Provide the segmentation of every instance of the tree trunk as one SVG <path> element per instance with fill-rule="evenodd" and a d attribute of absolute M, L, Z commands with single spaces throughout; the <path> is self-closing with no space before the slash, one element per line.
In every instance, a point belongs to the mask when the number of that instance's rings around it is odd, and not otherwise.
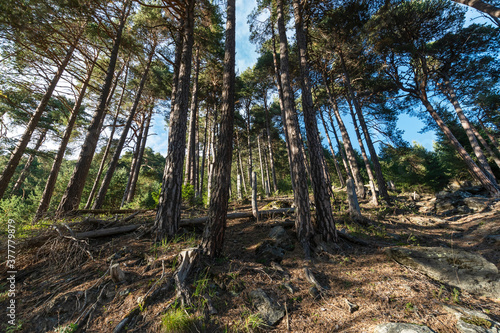
<path fill-rule="evenodd" d="M 195 187 L 196 183 L 196 154 L 195 150 L 196 138 L 196 130 L 198 107 L 198 81 L 200 65 L 200 52 L 198 46 L 196 53 L 195 59 L 194 78 L 192 92 L 191 106 L 190 109 L 189 130 L 187 146 L 188 147 L 187 151 L 185 173 L 184 180 L 184 184 L 190 184 Z"/>
<path fill-rule="evenodd" d="M 265 181 L 263 164 L 262 157 L 261 147 L 260 140 L 261 135 L 258 135 L 257 138 L 258 145 L 259 157 L 261 173 L 261 178 L 262 186 L 265 192 L 267 197 L 269 196 L 269 192 L 267 187 L 265 185 Z"/>
<path fill-rule="evenodd" d="M 97 174 L 91 190 L 88 197 L 87 202 L 84 209 L 89 209 L 91 206 L 95 195 L 97 191 L 101 176 L 104 170 L 106 163 L 107 158 L 109 154 L 116 129 L 117 122 L 120 112 L 123 99 L 126 89 L 127 80 L 128 74 L 128 63 L 127 65 L 127 69 L 125 73 L 124 81 L 120 98 L 116 107 L 115 117 L 114 117 L 109 138 L 99 166 Z M 114 91 L 114 87 L 109 95 L 107 104 L 108 106 L 110 102 Z M 121 74 L 121 73 L 119 73 L 115 81 L 115 88 Z"/>
<path fill-rule="evenodd" d="M 486 141 L 472 124 L 471 123 L 471 128 L 473 132 L 476 137 L 481 143 L 491 157 L 495 162 L 499 169 L 500 167 L 500 159 L 497 155 L 488 144 Z"/>
<path fill-rule="evenodd" d="M 10 181 L 13 176 L 25 150 L 37 126 L 40 119 L 43 114 L 62 75 L 72 56 L 76 46 L 73 43 L 69 48 L 64 59 L 58 67 L 57 71 L 50 83 L 44 95 L 38 105 L 37 108 L 30 119 L 22 136 L 18 144 L 12 153 L 8 162 L 0 178 L 0 199 L 2 198 L 8 187 Z"/>
<path fill-rule="evenodd" d="M 329 146 L 332 156 L 334 164 L 338 177 L 341 187 L 343 187 L 347 184 L 345 184 L 345 180 L 342 174 L 340 167 L 336 158 L 336 156 L 331 140 L 330 136 L 328 132 L 328 129 L 326 121 L 325 121 L 323 113 L 322 114 L 321 109 L 319 112 L 325 132 Z"/>
<path fill-rule="evenodd" d="M 194 0 L 187 0 L 186 5 L 185 20 L 183 30 L 183 44 L 175 102 L 170 115 L 169 150 L 167 156 L 158 208 L 155 221 L 156 237 L 157 240 L 164 239 L 166 235 L 173 237 L 177 231 L 180 219 L 181 198 L 182 188 L 182 174 L 184 163 L 186 140 L 187 114 L 189 99 L 191 67 L 192 51 L 194 38 L 193 34 L 194 24 Z"/>
<path fill-rule="evenodd" d="M 491 16 L 492 17 L 497 19 L 496 22 L 500 22 L 497 20 L 500 19 L 500 8 L 497 7 L 480 0 L 452 0 L 454 1 L 461 4 L 474 8 L 477 10 L 487 14 Z"/>
<path fill-rule="evenodd" d="M 245 108 L 247 117 L 246 122 L 247 144 L 248 153 L 247 160 L 248 160 L 247 165 L 247 171 L 250 187 L 251 188 L 253 188 L 252 182 L 254 181 L 252 179 L 253 165 L 252 148 L 250 130 L 250 104 L 251 103 L 247 102 Z"/>
<path fill-rule="evenodd" d="M 269 164 L 266 152 L 264 147 L 264 154 L 263 152 L 264 158 L 264 163 L 266 174 L 266 194 L 267 192 L 269 196 L 271 193 L 270 183 L 271 183 L 269 171 Z"/>
<path fill-rule="evenodd" d="M 291 155 L 290 140 L 288 137 L 288 133 L 284 108 L 283 98 L 283 92 L 281 78 L 281 74 L 278 66 L 276 46 L 275 43 L 275 38 L 274 23 L 271 23 L 272 39 L 273 61 L 275 76 L 276 84 L 278 92 L 282 123 L 283 124 L 283 128 L 287 150 L 287 155 L 289 163 L 289 170 L 291 179 L 293 179 L 292 172 L 292 162 Z M 294 185 L 292 180 L 292 190 Z"/>
<path fill-rule="evenodd" d="M 200 181 L 199 181 L 197 197 L 201 198 L 202 197 L 204 181 L 205 163 L 208 144 L 207 139 L 208 141 L 208 137 L 209 117 L 209 111 L 207 106 L 207 110 L 205 118 L 205 128 L 204 139 L 202 157 L 201 165 L 200 170 Z"/>
<path fill-rule="evenodd" d="M 355 115 L 351 102 L 348 100 L 351 115 L 356 134 L 360 148 L 361 152 L 366 168 L 369 179 L 370 186 L 372 194 L 372 201 L 373 205 L 378 206 L 378 202 L 377 195 L 375 188 L 375 182 L 373 174 L 371 168 L 364 146 Z"/>
<path fill-rule="evenodd" d="M 209 211 L 208 214 L 209 218 L 205 227 L 201 244 L 201 248 L 204 253 L 212 257 L 220 256 L 222 252 L 226 223 L 231 177 L 234 113 L 235 105 L 235 0 L 227 0 L 227 14 L 225 48 L 224 68 L 222 94 L 222 100 L 221 121 L 218 146 L 214 174 L 215 179 L 214 194 L 210 199 Z"/>
<path fill-rule="evenodd" d="M 146 115 L 144 115 L 144 119 L 141 120 L 140 126 L 137 132 L 132 134 L 131 137 L 135 134 L 137 137 L 135 145 L 133 149 L 132 157 L 129 172 L 127 183 L 125 187 L 124 193 L 120 205 L 120 209 L 124 205 L 128 195 L 136 167 L 139 165 L 138 162 L 139 153 L 145 128 Z"/>
<path fill-rule="evenodd" d="M 354 105 L 362 131 L 363 131 L 367 147 L 370 153 L 370 157 L 373 163 L 373 166 L 377 180 L 378 185 L 379 195 L 388 203 L 390 203 L 390 198 L 388 194 L 385 181 L 383 176 L 382 171 L 379 160 L 364 118 L 360 105 L 352 87 L 350 76 L 346 66 L 345 65 L 344 58 L 342 52 L 339 52 L 340 57 L 346 83 L 350 97 Z"/>
<path fill-rule="evenodd" d="M 421 93 L 420 98 L 424 106 L 448 139 L 451 144 L 456 150 L 460 156 L 467 166 L 473 177 L 477 179 L 487 190 L 491 195 L 495 197 L 500 195 L 500 189 L 497 184 L 493 183 L 479 167 L 475 163 L 470 156 L 448 128 L 429 102 L 425 93 Z"/>
<path fill-rule="evenodd" d="M 337 145 L 337 147 L 339 150 L 344 167 L 348 178 L 353 178 L 352 173 L 349 167 L 346 156 L 339 139 L 337 133 L 331 111 L 331 109 L 328 109 L 328 114 L 332 129 Z"/>
<path fill-rule="evenodd" d="M 273 192 L 278 192 L 277 183 L 276 171 L 275 169 L 273 152 L 271 140 L 270 127 L 269 112 L 267 104 L 267 98 L 265 93 L 263 94 L 264 102 L 264 106 L 266 121 L 266 126 L 267 142 L 269 153 L 269 158 L 273 180 Z"/>
<path fill-rule="evenodd" d="M 39 137 L 36 143 L 34 149 L 33 147 L 34 152 L 30 154 L 21 173 L 16 182 L 12 190 L 12 193 L 18 192 L 25 179 L 28 174 L 29 169 L 35 157 L 35 152 L 37 152 L 44 141 L 47 133 L 48 132 L 48 128 L 43 128 L 40 133 Z"/>
<path fill-rule="evenodd" d="M 309 154 L 311 161 L 311 175 L 314 197 L 316 208 L 316 221 L 318 230 L 322 235 L 325 241 L 337 240 L 337 237 L 330 199 L 331 186 L 328 178 L 324 177 L 327 172 L 325 169 L 326 165 L 318 129 L 316 116 L 313 107 L 307 55 L 307 46 L 306 37 L 303 28 L 303 9 L 299 0 L 293 0 L 297 46 L 299 50 L 300 68 L 300 78 L 304 119 L 308 140 Z"/>
<path fill-rule="evenodd" d="M 353 175 L 357 190 L 358 197 L 365 198 L 365 190 L 362 178 L 361 177 L 357 163 L 354 151 L 347 131 L 340 115 L 336 102 L 333 98 L 329 85 L 328 85 L 325 77 L 324 76 L 325 85 L 329 100 L 332 107 L 338 124 L 341 132 L 345 152 L 347 156 L 347 160 L 349 164 L 352 176 Z"/>
<path fill-rule="evenodd" d="M 68 144 L 82 104 L 88 86 L 98 57 L 98 54 L 96 58 L 92 63 L 91 66 L 83 83 L 77 99 L 67 123 L 66 128 L 64 133 L 58 150 L 51 168 L 51 171 L 48 178 L 36 213 L 32 222 L 34 224 L 46 214 L 51 200 L 62 163 L 66 150 Z"/>
<path fill-rule="evenodd" d="M 144 71 L 141 78 L 134 102 L 129 115 L 125 124 L 114 154 L 109 164 L 108 169 L 104 177 L 92 208 L 95 209 L 100 209 L 102 206 L 113 175 L 118 164 L 121 153 L 128 135 L 128 132 L 131 126 L 137 111 L 142 94 L 148 75 L 153 56 L 156 48 L 156 41 L 151 47 L 151 48 Z"/>
<path fill-rule="evenodd" d="M 281 77 L 283 101 L 283 109 L 284 117 L 282 122 L 286 124 L 291 154 L 291 167 L 292 181 L 294 193 L 294 201 L 296 209 L 296 218 L 295 222 L 297 237 L 303 246 L 306 258 L 310 258 L 310 242 L 314 233 L 312 228 L 309 204 L 308 184 L 307 183 L 305 162 L 302 153 L 302 143 L 299 138 L 297 118 L 294 107 L 294 101 L 293 92 L 291 86 L 289 70 L 288 47 L 284 17 L 283 0 L 277 0 L 277 12 L 278 26 L 280 45 L 280 55 Z"/>
<path fill-rule="evenodd" d="M 454 90 L 449 79 L 446 74 L 443 86 L 445 94 L 448 99 L 453 106 L 464 130 L 465 130 L 466 134 L 476 157 L 477 157 L 479 164 L 483 171 L 490 179 L 494 183 L 496 183 L 496 180 L 493 174 L 493 172 L 474 134 L 468 119 L 463 112 Z"/>
<path fill-rule="evenodd" d="M 495 147 L 500 153 L 500 145 L 498 142 L 497 138 L 490 133 L 490 132 L 486 127 L 479 117 L 478 116 L 478 120 L 482 128 L 487 135 L 490 140 Z"/>
<path fill-rule="evenodd" d="M 236 131 L 236 144 L 238 156 L 239 166 L 241 173 L 242 181 L 245 194 L 247 193 L 247 189 L 244 174 L 244 170 L 241 155 L 241 151 L 239 142 L 239 138 L 238 131 Z"/>
<path fill-rule="evenodd" d="M 128 191 L 126 192 L 127 196 L 125 200 L 125 204 L 133 201 L 135 194 L 136 187 L 142 162 L 143 156 L 145 151 L 150 125 L 151 120 L 153 115 L 153 110 L 154 106 L 152 106 L 146 119 L 146 123 L 144 127 L 144 134 L 143 132 L 139 153 L 137 159 L 137 164 L 136 162 L 135 167 L 131 176 L 130 186 L 128 186 Z"/>
<path fill-rule="evenodd" d="M 111 53 L 106 76 L 99 100 L 99 104 L 94 114 L 85 139 L 77 162 L 74 171 L 59 205 L 57 211 L 57 215 L 61 215 L 78 208 L 86 179 L 88 175 L 104 118 L 105 114 L 106 104 L 113 80 L 115 68 L 118 56 L 119 49 L 122 38 L 122 34 L 130 8 L 130 0 L 124 4 L 124 7 Z"/>

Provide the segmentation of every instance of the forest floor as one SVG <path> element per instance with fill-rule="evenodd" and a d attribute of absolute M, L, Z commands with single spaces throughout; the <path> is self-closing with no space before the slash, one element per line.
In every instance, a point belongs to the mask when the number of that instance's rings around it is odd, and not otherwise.
<path fill-rule="evenodd" d="M 438 332 L 457 332 L 454 316 L 443 308 L 444 303 L 482 311 L 499 322 L 500 316 L 500 301 L 472 295 L 447 285 L 443 285 L 414 270 L 399 265 L 384 254 L 384 249 L 393 246 L 442 246 L 463 249 L 480 254 L 500 268 L 500 252 L 496 246 L 486 242 L 485 236 L 500 232 L 500 201 L 486 212 L 442 217 L 420 215 L 411 200 L 401 199 L 393 208 L 376 208 L 365 202 L 361 203 L 363 214 L 370 219 L 370 227 L 350 223 L 343 203 L 335 207 L 338 229 L 346 229 L 349 234 L 365 241 L 370 246 L 363 246 L 340 240 L 335 252 L 314 254 L 312 270 L 321 285 L 327 288 L 319 295 L 312 295 L 310 284 L 303 275 L 304 255 L 300 245 L 296 240 L 294 250 L 286 252 L 280 266 L 264 265 L 255 254 L 255 248 L 267 238 L 271 227 L 293 218 L 282 214 L 256 222 L 252 217 L 228 220 L 223 257 L 193 271 L 189 283 L 194 305 L 186 312 L 196 320 L 191 332 L 249 332 L 261 329 L 279 332 L 372 332 L 376 325 L 389 322 L 404 322 L 425 325 Z M 2 310 L 0 332 L 74 332 L 75 323 L 83 324 L 79 332 L 113 332 L 116 327 L 137 305 L 137 300 L 153 289 L 162 288 L 146 307 L 140 307 L 138 315 L 122 329 L 128 332 L 161 332 L 163 315 L 176 307 L 172 277 L 180 250 L 198 245 L 201 238 L 200 229 L 184 230 L 182 236 L 156 245 L 150 235 L 139 229 L 132 233 L 92 239 L 87 243 L 56 235 L 37 244 L 33 239 L 18 248 L 16 284 L 16 327 L 8 327 Z M 247 294 L 256 288 L 264 290 L 271 298 L 286 308 L 286 316 L 273 327 L 264 327 L 255 315 L 257 311 Z M 0 308 L 5 309 L 8 304 L 5 263 L 0 269 Z M 111 261 L 120 264 L 127 281 L 116 284 L 107 273 Z M 151 225 L 155 214 L 151 211 L 139 215 L 129 222 Z M 202 216 L 207 212 L 197 209 L 183 210 L 183 218 Z M 230 204 L 230 213 L 250 210 L 249 204 Z M 216 314 L 208 314 L 204 296 L 209 295 Z M 91 229 L 90 224 L 70 224 L 73 228 Z M 351 312 L 346 300 L 359 306 L 359 310 Z M 81 216 L 65 223 L 83 220 Z M 271 201 L 262 200 L 261 208 Z M 293 287 L 293 294 L 285 285 Z"/>

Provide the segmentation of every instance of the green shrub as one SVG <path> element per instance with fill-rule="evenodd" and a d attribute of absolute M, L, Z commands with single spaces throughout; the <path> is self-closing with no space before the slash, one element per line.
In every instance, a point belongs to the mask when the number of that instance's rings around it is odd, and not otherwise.
<path fill-rule="evenodd" d="M 177 309 L 172 309 L 167 312 L 163 315 L 161 319 L 162 327 L 163 332 L 182 333 L 187 332 L 191 332 L 194 326 L 195 322 L 195 318 L 187 313 L 183 308 L 175 308 Z"/>

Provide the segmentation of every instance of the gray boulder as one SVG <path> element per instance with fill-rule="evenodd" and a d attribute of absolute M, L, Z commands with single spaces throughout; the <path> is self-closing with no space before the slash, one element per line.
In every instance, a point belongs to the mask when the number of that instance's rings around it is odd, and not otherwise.
<path fill-rule="evenodd" d="M 259 245 L 256 250 L 257 261 L 267 265 L 273 262 L 279 263 L 282 261 L 285 254 L 285 250 L 284 249 L 273 244 L 273 242 L 266 240 Z"/>
<path fill-rule="evenodd" d="M 500 298 L 500 276 L 497 268 L 493 263 L 489 262 L 483 257 L 463 250 L 437 247 L 415 247 L 409 248 L 395 247 L 386 249 L 386 254 L 400 264 L 415 268 L 433 279 L 446 284 L 460 288 L 477 295 L 495 298 Z"/>
<path fill-rule="evenodd" d="M 455 306 L 447 305 L 443 305 L 444 309 L 452 314 L 456 317 L 457 321 L 456 326 L 459 332 L 464 333 L 500 333 L 500 323 L 493 321 L 490 317 L 483 313 L 479 311 L 471 310 L 466 308 Z"/>
<path fill-rule="evenodd" d="M 272 228 L 269 234 L 269 238 L 270 238 L 274 241 L 274 245 L 278 247 L 282 248 L 286 250 L 291 251 L 294 249 L 294 244 L 292 239 L 287 233 L 285 229 L 281 226 L 275 226 L 277 227 Z"/>
<path fill-rule="evenodd" d="M 400 323 L 385 323 L 387 324 L 382 324 L 375 327 L 373 333 L 431 333 L 435 332 L 426 326 L 416 325 L 418 324 Z"/>
<path fill-rule="evenodd" d="M 271 326 L 277 323 L 285 314 L 285 309 L 268 296 L 263 290 L 259 288 L 250 292 L 249 295 L 254 305 L 257 309 L 259 314 L 266 323 L 266 324 Z"/>
<path fill-rule="evenodd" d="M 479 212 L 483 210 L 488 207 L 489 201 L 489 199 L 481 197 L 468 197 L 463 199 L 464 204 L 468 207 L 475 212 Z"/>

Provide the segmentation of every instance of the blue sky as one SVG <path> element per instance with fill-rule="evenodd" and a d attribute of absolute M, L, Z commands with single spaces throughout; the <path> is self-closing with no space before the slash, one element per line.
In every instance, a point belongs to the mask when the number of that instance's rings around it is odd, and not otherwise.
<path fill-rule="evenodd" d="M 256 50 L 256 46 L 249 41 L 250 33 L 247 18 L 256 4 L 256 0 L 236 0 L 236 62 L 237 72 L 241 73 L 247 68 L 253 66 L 258 56 Z M 424 133 L 419 133 L 424 126 L 423 122 L 419 119 L 402 113 L 397 122 L 397 128 L 404 130 L 403 139 L 410 143 L 415 142 L 423 146 L 429 150 L 433 150 L 433 143 L 436 138 L 435 133 L 431 131 Z M 159 114 L 154 117 L 152 132 L 156 134 L 149 138 L 148 146 L 165 156 L 167 148 L 168 135 L 163 116 Z M 359 147 L 350 117 L 344 117 L 344 121 L 350 134 L 352 142 L 355 148 L 359 150 Z M 476 23 L 482 23 L 486 21 L 474 10 L 468 10 L 467 15 L 467 20 Z M 319 124 L 321 135 L 324 136 L 322 125 Z M 375 136 L 374 140 L 385 140 L 382 137 L 376 138 Z M 327 141 L 323 143 L 327 148 Z"/>

